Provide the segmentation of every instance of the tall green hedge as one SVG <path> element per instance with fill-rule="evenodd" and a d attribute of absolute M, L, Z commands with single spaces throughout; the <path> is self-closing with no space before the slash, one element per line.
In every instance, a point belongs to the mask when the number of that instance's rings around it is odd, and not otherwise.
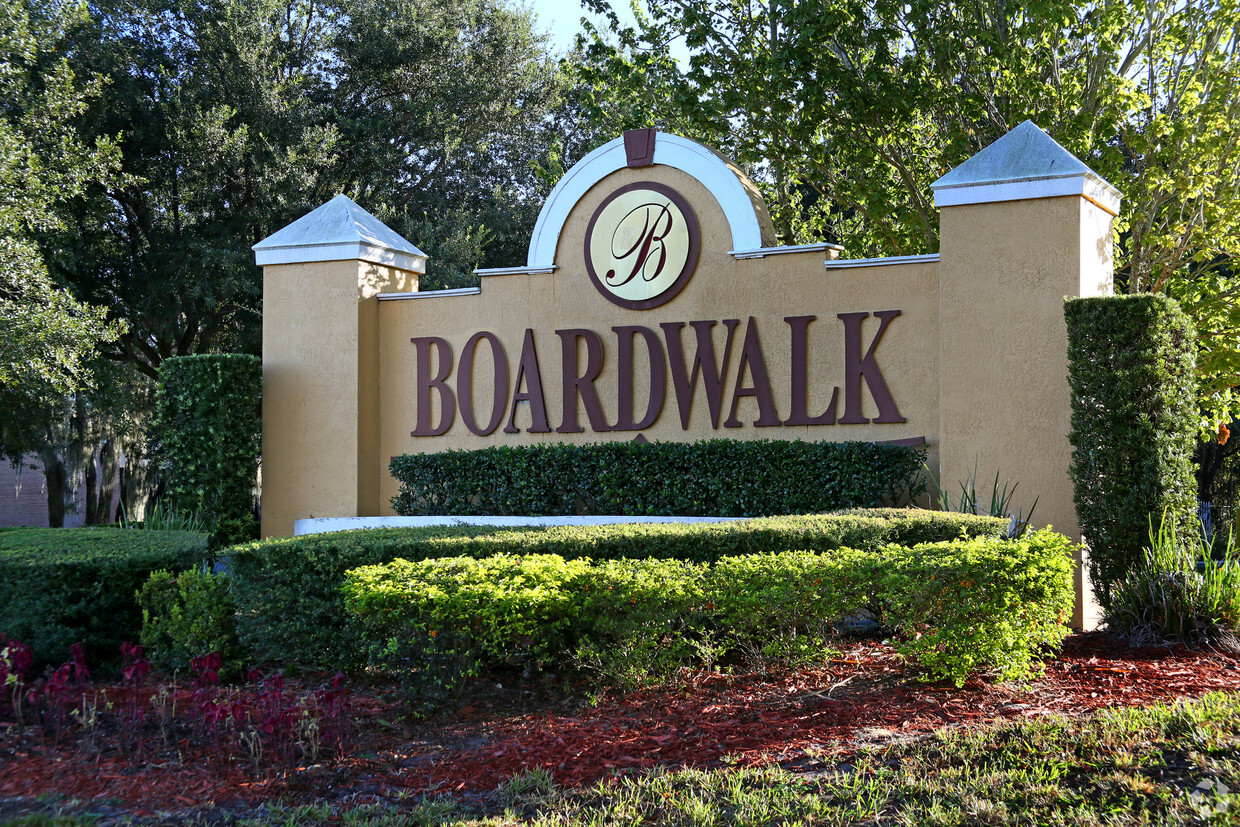
<path fill-rule="evenodd" d="M 1069 338 L 1069 379 L 1072 397 L 1070 441 L 1074 448 L 1071 469 L 1076 509 L 1090 554 L 1090 572 L 1099 603 L 1108 610 L 1112 588 L 1140 558 L 1148 541 L 1151 516 L 1157 522 L 1165 512 L 1184 529 L 1193 532 L 1196 509 L 1192 456 L 1197 430 L 1194 369 L 1194 326 L 1175 301 L 1157 295 L 1140 295 L 1068 299 L 1064 304 Z"/>
<path fill-rule="evenodd" d="M 447 526 L 429 528 L 356 530 L 269 540 L 238 546 L 228 552 L 233 568 L 233 595 L 238 605 L 238 630 L 243 643 L 260 658 L 311 667 L 340 668 L 353 665 L 361 650 L 347 625 L 339 590 L 347 570 L 361 566 L 387 563 L 395 559 L 483 558 L 501 554 L 517 555 L 554 554 L 566 559 L 599 559 L 648 558 L 709 562 L 727 556 L 802 549 L 828 551 L 844 547 L 872 551 L 893 543 L 906 546 L 965 537 L 1003 537 L 1007 520 L 913 509 L 883 509 L 872 512 L 780 517 L 714 524 L 645 524 L 513 529 Z"/>
<path fill-rule="evenodd" d="M 205 522 L 217 543 L 237 542 L 258 536 L 254 510 L 261 432 L 260 403 L 262 370 L 260 358 L 239 353 L 174 357 L 162 362 L 157 393 L 155 429 L 167 477 L 167 494 L 171 508 L 182 514 L 196 514 Z"/>
<path fill-rule="evenodd" d="M 390 468 L 401 489 L 391 504 L 400 515 L 656 515 L 745 517 L 811 513 L 845 508 L 904 503 L 924 490 L 922 449 L 861 442 L 744 441 L 715 439 L 689 443 L 661 442 L 645 444 L 630 442 L 577 445 L 563 444 L 459 450 L 395 457 Z"/>
<path fill-rule="evenodd" d="M 53 529 L 29 528 L 0 534 L 0 632 L 32 646 L 39 665 L 67 659 L 70 645 L 83 641 L 90 662 L 117 661 L 121 642 L 138 642 L 143 618 L 135 594 L 154 570 L 180 571 L 208 561 L 207 537 L 197 533 L 174 531 L 147 531 L 100 528 Z"/>

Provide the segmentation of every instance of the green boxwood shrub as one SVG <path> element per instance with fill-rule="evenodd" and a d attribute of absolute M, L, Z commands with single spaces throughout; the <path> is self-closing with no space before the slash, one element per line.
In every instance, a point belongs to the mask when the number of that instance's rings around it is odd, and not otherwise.
<path fill-rule="evenodd" d="M 220 678 L 227 680 L 237 677 L 245 665 L 235 626 L 236 607 L 231 595 L 231 578 L 224 574 L 213 574 L 206 566 L 175 573 L 165 570 L 153 572 L 140 589 L 137 596 L 142 615 L 141 642 L 150 661 L 168 672 L 187 672 L 193 658 L 216 652 L 221 655 Z"/>
<path fill-rule="evenodd" d="M 342 589 L 347 610 L 357 619 L 380 665 L 393 666 L 416 683 L 426 676 L 426 643 L 442 636 L 451 639 L 458 672 L 436 676 L 440 686 L 500 664 L 531 662 L 562 667 L 597 661 L 605 675 L 631 678 L 635 664 L 655 675 L 697 660 L 704 649 L 717 655 L 747 644 L 761 649 L 774 635 L 821 636 L 834 620 L 858 610 L 875 597 L 885 608 L 884 623 L 903 634 L 902 654 L 923 666 L 925 677 L 962 683 L 972 674 L 991 671 L 1004 680 L 1032 676 L 1040 647 L 1058 644 L 1067 633 L 1064 623 L 1073 605 L 1071 542 L 1067 538 L 1045 529 L 1014 541 L 978 538 L 867 552 L 844 549 L 828 552 L 796 551 L 721 559 L 713 563 L 660 560 L 565 560 L 557 555 L 393 562 L 349 571 Z M 409 657 L 411 642 L 419 657 Z"/>
<path fill-rule="evenodd" d="M 1109 612 L 1113 587 L 1142 557 L 1152 515 L 1170 514 L 1186 536 L 1196 518 L 1194 469 L 1192 459 L 1198 426 L 1195 407 L 1194 326 L 1175 301 L 1157 295 L 1139 295 L 1069 299 L 1064 303 L 1069 339 L 1068 358 L 1072 405 L 1070 441 L 1074 448 L 1071 469 L 1076 509 L 1090 554 L 1090 573 L 1099 603 Z"/>
<path fill-rule="evenodd" d="M 719 649 L 708 632 L 712 623 L 708 611 L 710 596 L 705 577 L 710 564 L 670 559 L 614 559 L 582 562 L 589 564 L 584 577 L 572 586 L 578 611 L 571 619 L 572 638 L 568 649 L 547 660 L 557 667 L 576 666 L 602 680 L 630 688 L 664 677 L 678 667 L 699 658 L 715 660 Z"/>
<path fill-rule="evenodd" d="M 65 660 L 72 643 L 83 642 L 90 662 L 110 662 L 118 660 L 120 643 L 139 641 L 143 619 L 135 594 L 154 570 L 181 570 L 201 564 L 208 560 L 207 536 L 190 532 L 122 530 L 113 528 L 49 529 L 31 528 L 0 534 L 0 632 L 31 645 L 39 665 Z"/>
<path fill-rule="evenodd" d="M 711 654 L 717 657 L 732 649 L 748 653 L 759 662 L 766 658 L 801 660 L 817 653 L 833 631 L 833 624 L 848 611 L 874 619 L 882 617 L 879 589 L 884 560 L 881 553 L 843 548 L 829 552 L 791 551 L 724 558 L 716 561 L 711 571 L 712 599 L 718 625 L 718 642 Z"/>
<path fill-rule="evenodd" d="M 228 552 L 234 570 L 233 594 L 238 606 L 238 629 L 243 645 L 261 659 L 321 668 L 344 668 L 353 664 L 358 648 L 347 625 L 339 591 L 346 570 L 401 559 L 416 560 L 441 557 L 484 558 L 499 555 L 555 554 L 566 559 L 654 558 L 706 562 L 727 556 L 799 549 L 826 551 L 847 547 L 872 551 L 893 542 L 906 545 L 965 536 L 1001 537 L 1008 522 L 995 518 L 911 509 L 886 509 L 835 514 L 764 518 L 737 522 L 705 524 L 622 524 L 602 526 L 507 529 L 464 526 L 350 531 L 267 540 L 235 547 Z"/>
<path fill-rule="evenodd" d="M 555 652 L 563 651 L 569 631 L 567 627 L 577 614 L 573 586 L 588 567 L 586 561 L 567 561 L 553 555 L 534 555 L 522 558 L 500 555 L 479 560 L 468 558 L 438 558 L 417 562 L 395 561 L 391 580 L 375 585 L 367 594 L 373 622 L 365 625 L 365 651 L 376 661 L 391 665 L 417 665 L 418 681 L 410 700 L 428 709 L 437 707 L 457 694 L 465 678 L 477 673 L 487 653 L 504 652 L 545 664 Z"/>
<path fill-rule="evenodd" d="M 924 490 L 923 449 L 857 442 L 745 441 L 715 439 L 689 443 L 659 442 L 646 444 L 623 442 L 584 445 L 554 444 L 524 447 L 500 447 L 394 457 L 389 468 L 401 487 L 392 507 L 401 515 L 655 515 L 744 517 L 797 514 L 908 502 Z"/>
<path fill-rule="evenodd" d="M 216 544 L 228 544 L 258 537 L 254 495 L 259 459 L 261 431 L 260 403 L 262 370 L 260 358 L 241 354 L 213 354 L 169 358 L 162 362 L 156 397 L 155 431 L 167 477 L 167 495 L 170 508 L 177 513 L 197 515 L 207 525 Z"/>
<path fill-rule="evenodd" d="M 890 548 L 883 554 L 885 574 L 879 593 L 890 625 L 905 635 L 900 652 L 924 666 L 930 675 L 948 678 L 961 685 L 969 674 L 989 668 L 1004 678 L 1026 678 L 1034 674 L 1034 659 L 1042 646 L 1057 646 L 1067 634 L 1066 623 L 1074 606 L 1072 546 L 1065 536 L 1044 529 L 1027 534 L 1019 540 L 1004 542 L 983 538 L 921 545 L 910 549 Z"/>

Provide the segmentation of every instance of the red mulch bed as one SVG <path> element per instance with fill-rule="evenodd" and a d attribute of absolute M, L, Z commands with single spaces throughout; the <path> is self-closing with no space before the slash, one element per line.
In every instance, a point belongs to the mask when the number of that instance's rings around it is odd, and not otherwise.
<path fill-rule="evenodd" d="M 767 678 L 694 672 L 677 688 L 612 696 L 588 707 L 579 693 L 557 694 L 545 684 L 498 687 L 493 683 L 476 685 L 457 714 L 415 724 L 400 722 L 401 706 L 376 690 L 353 688 L 347 755 L 312 766 L 270 766 L 258 771 L 238 758 L 220 759 L 202 740 L 184 737 L 167 749 L 152 744 L 141 760 L 126 757 L 113 747 L 88 752 L 75 742 L 54 748 L 32 728 L 19 729 L 0 716 L 0 803 L 50 793 L 81 802 L 105 802 L 138 817 L 158 811 L 211 807 L 247 809 L 279 797 L 291 802 L 382 803 L 405 793 L 472 795 L 493 790 L 507 778 L 529 768 L 546 768 L 561 787 L 587 784 L 621 771 L 655 767 L 711 767 L 728 761 L 744 765 L 780 764 L 793 770 L 805 767 L 808 750 L 815 766 L 867 746 L 916 737 L 942 727 L 1056 713 L 1079 714 L 1105 707 L 1146 705 L 1221 690 L 1240 691 L 1240 658 L 1177 647 L 1130 649 L 1101 633 L 1071 636 L 1042 678 L 1028 686 L 973 681 L 961 689 L 911 680 L 888 646 L 869 641 L 851 643 L 825 667 Z"/>

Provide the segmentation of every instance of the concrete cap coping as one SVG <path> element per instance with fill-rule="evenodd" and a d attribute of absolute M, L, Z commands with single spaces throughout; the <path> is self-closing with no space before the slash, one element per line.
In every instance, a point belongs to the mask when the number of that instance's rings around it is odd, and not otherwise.
<path fill-rule="evenodd" d="M 427 257 L 425 253 L 388 227 L 342 193 L 252 247 L 258 265 L 322 262 L 342 260 L 362 260 L 424 274 Z"/>
<path fill-rule="evenodd" d="M 1076 195 L 1082 196 L 1113 215 L 1117 214 L 1122 196 L 1120 192 L 1068 151 L 1030 120 L 1026 120 L 977 154 L 940 178 L 932 184 L 936 206 L 942 207 L 1003 201 Z"/>

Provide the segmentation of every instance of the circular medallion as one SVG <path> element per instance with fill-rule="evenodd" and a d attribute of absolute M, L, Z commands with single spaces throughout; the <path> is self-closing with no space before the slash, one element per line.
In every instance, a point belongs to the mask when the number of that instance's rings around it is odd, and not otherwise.
<path fill-rule="evenodd" d="M 640 182 L 619 188 L 602 202 L 590 220 L 585 238 L 585 259 L 587 272 L 600 293 L 610 301 L 625 308 L 640 310 L 656 307 L 670 301 L 687 283 L 697 263 L 700 241 L 698 224 L 686 200 L 675 190 L 656 182 Z"/>

